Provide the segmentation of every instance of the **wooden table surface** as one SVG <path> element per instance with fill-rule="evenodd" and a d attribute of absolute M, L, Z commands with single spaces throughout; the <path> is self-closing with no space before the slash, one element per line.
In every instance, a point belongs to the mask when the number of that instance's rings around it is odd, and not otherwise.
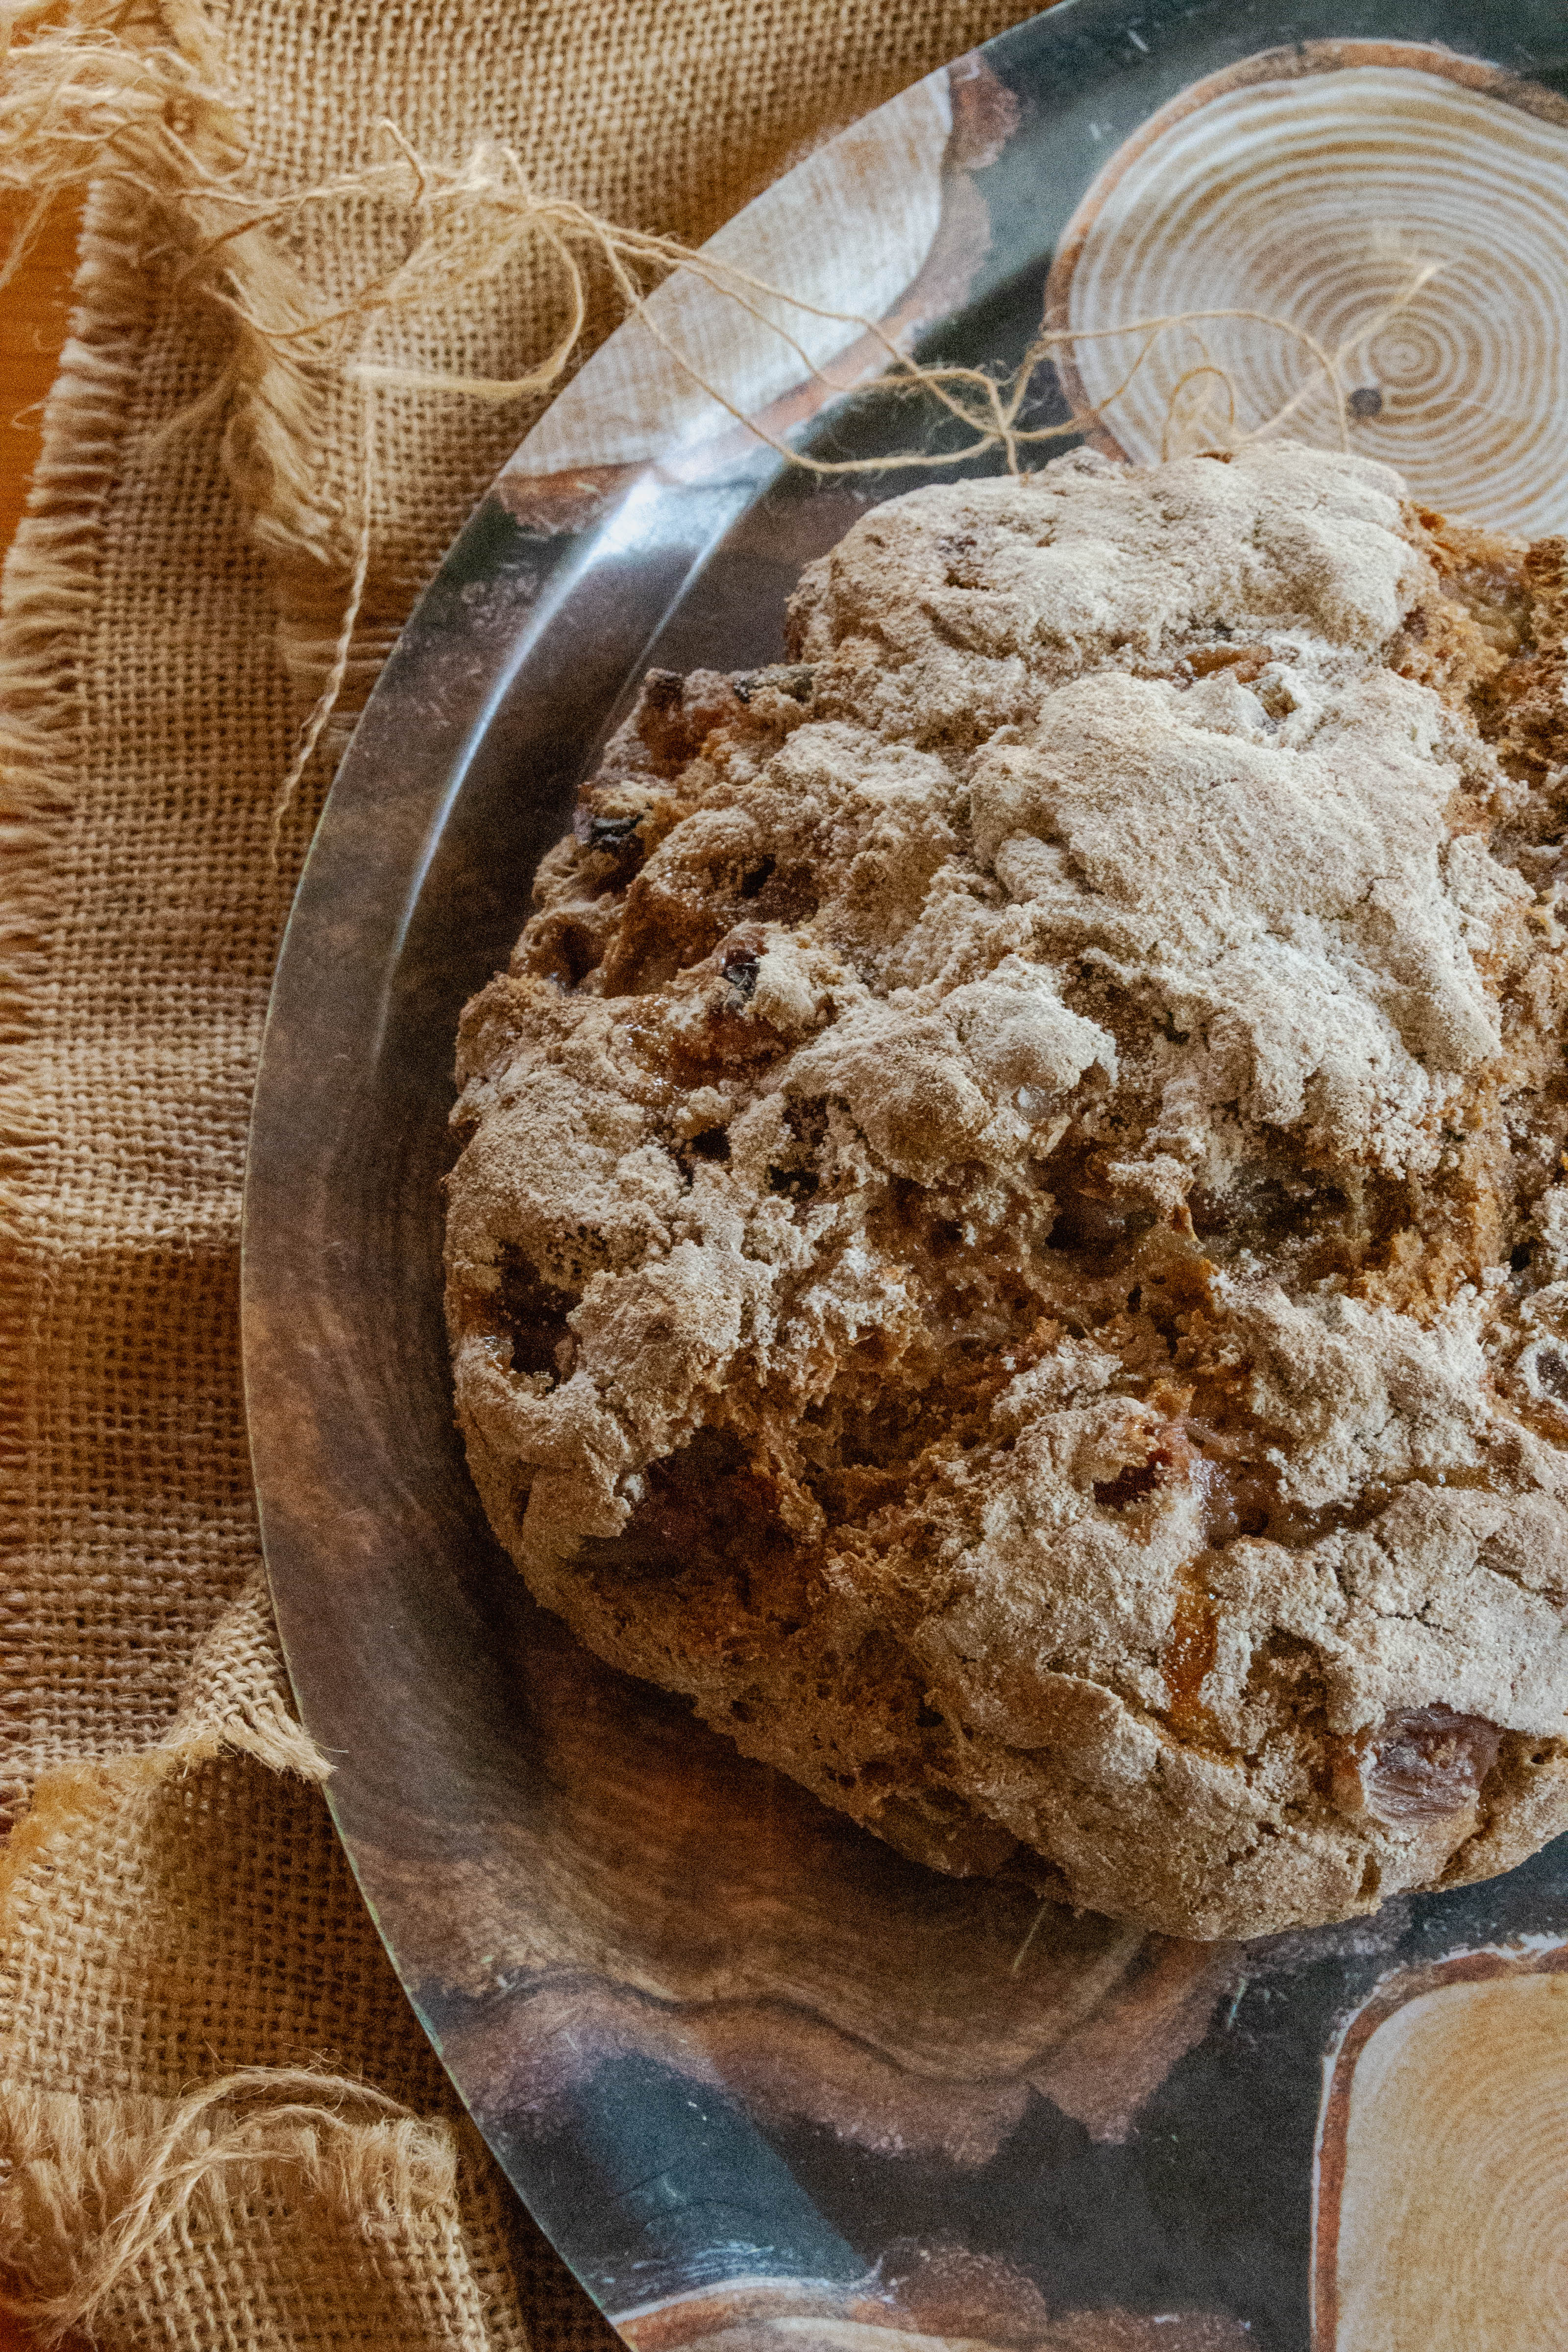
<path fill-rule="evenodd" d="M 69 282 L 74 262 L 79 212 L 74 205 L 61 205 L 46 222 L 44 230 L 8 286 L 0 294 L 0 551 L 8 547 L 21 511 L 40 442 L 41 405 L 52 382 L 66 329 Z M 0 236 L 14 226 L 0 214 Z"/>
<path fill-rule="evenodd" d="M 0 555 L 8 547 L 25 503 L 27 487 L 40 446 L 41 404 L 52 382 L 66 331 L 68 291 L 74 263 L 79 215 L 75 205 L 58 207 L 16 276 L 0 294 Z M 31 2352 L 32 2335 L 0 2312 L 0 2352 Z M 0 240 L 15 226 L 0 213 Z"/>

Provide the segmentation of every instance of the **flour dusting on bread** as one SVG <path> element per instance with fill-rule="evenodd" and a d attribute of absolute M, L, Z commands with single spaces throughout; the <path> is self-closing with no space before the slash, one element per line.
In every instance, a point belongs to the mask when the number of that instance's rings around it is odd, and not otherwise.
<path fill-rule="evenodd" d="M 930 488 L 872 509 L 800 585 L 786 663 L 742 677 L 654 674 L 549 858 L 513 961 L 464 1016 L 447 1293 L 459 1416 L 486 1509 L 536 1592 L 604 1656 L 690 1696 L 708 1721 L 919 1857 L 953 1870 L 1017 1869 L 1069 1900 L 1187 1936 L 1240 1935 L 1365 1910 L 1389 1892 L 1496 1872 L 1568 1824 L 1568 1087 L 1562 1060 L 1568 963 L 1556 911 L 1568 774 L 1563 543 L 1521 544 L 1414 509 L 1386 467 L 1270 444 L 1141 470 L 1078 452 L 1031 477 Z"/>

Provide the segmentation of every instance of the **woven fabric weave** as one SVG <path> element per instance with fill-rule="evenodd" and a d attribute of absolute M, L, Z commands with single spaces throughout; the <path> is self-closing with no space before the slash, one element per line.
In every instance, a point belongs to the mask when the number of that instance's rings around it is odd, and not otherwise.
<path fill-rule="evenodd" d="M 305 366 L 195 407 L 234 361 L 236 317 L 187 265 L 159 189 L 106 173 L 89 201 L 73 321 L 31 509 L 5 572 L 2 831 L 9 857 L 0 990 L 6 1061 L 0 1119 L 6 1575 L 0 1618 L 6 1782 L 18 1816 L 0 1879 L 0 2256 L 41 2315 L 117 2347 L 512 2347 L 576 2352 L 614 2339 L 510 2200 L 405 2006 L 331 1834 L 310 1746 L 291 1720 L 259 1580 L 237 1351 L 238 1213 L 248 1102 L 271 966 L 334 746 L 415 595 L 484 485 L 538 412 L 405 391 L 378 399 L 363 599 L 337 727 L 279 814 L 300 719 L 329 671 L 362 526 L 365 478 L 353 397 Z M 486 134 L 511 142 L 539 185 L 616 219 L 699 241 L 816 141 L 1016 17 L 1010 0 L 239 0 L 207 15 L 190 0 L 77 0 L 78 37 L 130 47 L 168 152 L 207 148 L 255 194 L 285 195 L 384 153 L 387 119 L 424 154 L 455 164 Z M 461 303 L 393 322 L 381 355 L 439 372 L 508 374 L 537 359 L 563 324 L 563 294 L 542 250 L 476 282 Z M 344 300 L 407 248 L 410 212 L 342 198 L 279 226 L 273 258 L 325 303 Z M 584 348 L 618 315 L 600 288 Z"/>

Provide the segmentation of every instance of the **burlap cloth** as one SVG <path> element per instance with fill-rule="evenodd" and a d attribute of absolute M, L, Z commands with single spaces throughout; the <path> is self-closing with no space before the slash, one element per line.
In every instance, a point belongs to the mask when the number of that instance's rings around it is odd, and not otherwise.
<path fill-rule="evenodd" d="M 342 198 L 251 236 L 226 276 L 192 261 L 200 222 L 170 187 L 191 155 L 255 192 L 300 190 L 385 152 L 380 117 L 448 166 L 488 133 L 512 143 L 539 184 L 616 219 L 700 240 L 814 142 L 1024 12 L 1010 0 L 246 0 L 207 15 L 186 0 L 84 1 L 26 36 L 110 41 L 132 58 L 103 124 L 9 120 L 14 146 L 43 180 L 69 176 L 98 139 L 69 346 L 47 411 L 45 460 L 5 582 L 4 1291 L 5 1769 L 17 1819 L 0 1874 L 0 2259 L 34 2312 L 114 2347 L 585 2347 L 615 2340 L 513 2202 L 412 2019 L 346 1871 L 287 1696 L 259 1574 L 237 1343 L 238 1217 L 249 1091 L 275 950 L 335 746 L 412 600 L 486 482 L 540 410 L 411 393 L 382 400 L 367 543 L 353 404 L 318 359 L 256 344 L 245 317 L 274 259 L 329 304 L 395 263 L 410 238 L 408 206 Z M 407 365 L 515 374 L 560 329 L 563 296 L 542 254 L 520 254 L 457 302 L 411 311 L 391 340 Z M 355 561 L 369 560 L 341 709 L 280 823 L 277 804 L 304 715 L 327 673 Z M 589 315 L 589 346 L 618 315 L 602 288 Z"/>

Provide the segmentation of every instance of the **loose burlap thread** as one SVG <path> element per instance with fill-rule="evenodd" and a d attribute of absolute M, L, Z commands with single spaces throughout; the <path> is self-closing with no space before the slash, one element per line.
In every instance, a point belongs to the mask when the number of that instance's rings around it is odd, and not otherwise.
<path fill-rule="evenodd" d="M 229 299 L 261 282 L 329 305 L 397 267 L 411 231 L 395 205 L 342 199 L 261 230 L 220 278 L 192 267 L 205 224 L 180 204 L 181 153 L 277 196 L 363 169 L 390 119 L 416 150 L 455 168 L 486 137 L 510 142 L 539 184 L 614 219 L 698 242 L 813 143 L 1022 13 L 1013 0 L 391 0 L 356 10 L 330 0 L 84 0 L 63 14 L 13 8 L 25 37 L 99 45 L 120 60 L 99 121 L 72 323 L 30 509 L 5 572 L 3 640 L 0 1192 L 5 1577 L 0 1677 L 13 1829 L 0 1877 L 0 2259 L 41 2328 L 87 2328 L 108 2347 L 509 2347 L 584 2352 L 609 2334 L 513 2205 L 407 2010 L 330 1832 L 314 1750 L 293 1719 L 259 1578 L 237 1350 L 237 1222 L 247 1113 L 269 974 L 292 884 L 342 736 L 422 582 L 542 401 L 489 408 L 395 384 L 377 394 L 374 501 L 363 504 L 363 403 L 310 344 L 280 366 Z M 407 373 L 516 376 L 550 351 L 567 324 L 560 278 L 524 247 L 437 310 L 400 313 L 379 354 Z M 339 709 L 282 806 L 305 719 L 335 678 Z M 590 283 L 584 350 L 616 321 L 613 288 Z M 59 147 L 33 157 L 39 187 L 77 169 Z M 25 158 L 28 123 L 4 122 Z"/>

